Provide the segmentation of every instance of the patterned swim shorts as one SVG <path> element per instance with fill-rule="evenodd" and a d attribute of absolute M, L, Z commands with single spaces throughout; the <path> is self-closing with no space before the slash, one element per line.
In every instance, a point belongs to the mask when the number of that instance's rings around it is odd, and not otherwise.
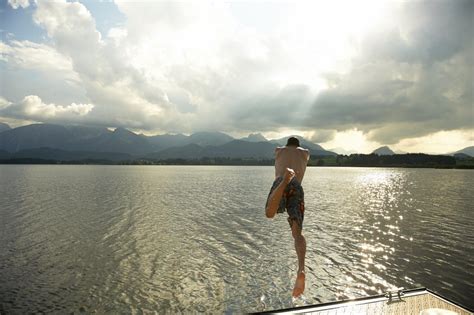
<path fill-rule="evenodd" d="M 302 229 L 304 217 L 304 192 L 302 187 L 296 178 L 293 178 L 287 186 L 280 201 L 280 204 L 277 213 L 284 213 L 286 208 L 288 215 L 288 221 L 291 227 L 294 220 Z M 273 183 L 269 194 L 267 198 L 266 207 L 268 204 L 270 195 L 282 181 L 284 179 L 281 177 L 277 177 Z"/>

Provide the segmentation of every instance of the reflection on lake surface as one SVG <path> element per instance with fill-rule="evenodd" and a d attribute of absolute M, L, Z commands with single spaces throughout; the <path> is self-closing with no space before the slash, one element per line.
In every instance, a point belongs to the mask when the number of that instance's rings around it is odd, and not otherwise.
<path fill-rule="evenodd" d="M 222 313 L 256 311 L 261 307 L 260 299 L 264 294 L 267 309 L 289 307 L 296 268 L 296 255 L 285 214 L 268 221 L 263 208 L 273 177 L 273 167 L 149 166 L 37 166 L 0 165 L 0 313 L 69 312 L 130 313 L 138 310 L 162 313 L 191 312 Z M 395 287 L 411 288 L 425 286 L 472 308 L 474 258 L 473 215 L 474 178 L 470 170 L 351 168 L 308 168 L 304 181 L 306 204 L 304 231 L 307 241 L 307 280 L 305 296 L 312 304 L 379 293 Z"/>

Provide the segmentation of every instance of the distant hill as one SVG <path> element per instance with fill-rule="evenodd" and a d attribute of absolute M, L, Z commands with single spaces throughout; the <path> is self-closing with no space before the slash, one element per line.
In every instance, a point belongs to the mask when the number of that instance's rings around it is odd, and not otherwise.
<path fill-rule="evenodd" d="M 200 146 L 215 145 L 219 145 L 227 143 L 235 139 L 225 133 L 217 132 L 198 132 L 188 136 L 181 134 L 174 135 L 170 134 L 159 135 L 153 136 L 148 137 L 149 142 L 155 147 L 155 151 L 158 151 L 173 147 L 177 147 L 184 146 L 191 144 L 196 144 Z"/>
<path fill-rule="evenodd" d="M 124 128 L 117 128 L 112 132 L 100 135 L 94 142 L 92 149 L 95 151 L 106 152 L 115 152 L 126 153 L 136 155 L 144 154 L 153 150 L 154 150 L 153 146 L 148 140 L 145 136 L 138 135 Z"/>
<path fill-rule="evenodd" d="M 216 146 L 201 146 L 197 144 L 191 144 L 180 147 L 173 147 L 146 155 L 145 158 L 158 160 L 171 159 L 176 159 L 180 158 L 185 159 L 199 159 L 205 157 L 213 158 L 217 157 L 240 158 L 254 158 L 269 159 L 273 158 L 274 152 L 277 145 L 267 142 L 251 142 L 239 140 L 232 140 L 232 141 L 222 145 Z"/>
<path fill-rule="evenodd" d="M 454 153 L 453 156 L 454 157 L 457 159 L 462 160 L 470 159 L 472 158 L 471 156 L 464 153 Z"/>
<path fill-rule="evenodd" d="M 260 134 L 251 134 L 247 137 L 238 140 L 224 133 L 218 132 L 198 132 L 189 136 L 181 134 L 169 134 L 150 136 L 135 133 L 124 128 L 117 128 L 112 131 L 106 128 L 74 125 L 36 124 L 29 125 L 7 130 L 0 133 L 0 149 L 14 155 L 21 152 L 21 158 L 35 158 L 54 159 L 55 155 L 63 160 L 76 159 L 62 151 L 72 152 L 79 157 L 89 156 L 92 152 L 105 153 L 97 158 L 101 158 L 110 153 L 121 153 L 126 158 L 130 157 L 135 158 L 145 157 L 155 159 L 179 158 L 186 159 L 194 159 L 204 157 L 217 157 L 269 159 L 273 158 L 275 147 L 285 145 L 287 137 L 269 141 Z M 299 136 L 302 146 L 309 149 L 312 156 L 327 155 L 337 155 Z"/>
<path fill-rule="evenodd" d="M 249 136 L 239 139 L 243 141 L 254 142 L 266 142 L 268 141 L 262 134 L 258 133 L 252 133 L 254 134 L 249 134 Z"/>
<path fill-rule="evenodd" d="M 331 151 L 341 155 L 348 155 L 352 154 L 357 153 L 357 151 L 351 150 L 345 150 L 344 148 L 339 147 L 330 149 L 328 150 Z"/>
<path fill-rule="evenodd" d="M 45 147 L 59 148 L 66 143 L 72 138 L 72 134 L 66 127 L 58 125 L 42 124 L 34 124 L 30 125 L 24 126 L 8 130 L 0 133 L 0 148 L 9 152 L 15 152 L 26 149 Z"/>
<path fill-rule="evenodd" d="M 8 152 L 4 150 L 0 150 L 0 160 L 3 159 L 7 159 L 11 157 L 11 154 Z"/>
<path fill-rule="evenodd" d="M 372 154 L 385 155 L 394 155 L 395 153 L 395 152 L 391 150 L 388 146 L 383 146 L 373 151 Z"/>
<path fill-rule="evenodd" d="M 9 125 L 5 123 L 1 123 L 0 121 L 0 132 L 7 131 L 5 130 L 9 130 L 11 129 Z"/>
<path fill-rule="evenodd" d="M 233 140 L 234 140 L 234 138 L 224 133 L 220 132 L 199 132 L 192 134 L 189 138 L 191 143 L 197 144 L 201 146 L 215 145 L 221 145 L 229 142 Z"/>
<path fill-rule="evenodd" d="M 154 150 L 153 145 L 149 143 L 146 137 L 137 135 L 134 133 L 122 128 L 118 128 L 114 131 L 103 128 L 80 126 L 66 126 L 50 124 L 33 124 L 5 131 L 0 134 L 0 148 L 12 153 L 27 149 L 42 148 L 46 147 L 56 149 L 78 151 L 117 152 L 131 154 L 143 154 Z"/>
<path fill-rule="evenodd" d="M 176 147 L 183 146 L 189 144 L 190 144 L 189 138 L 190 137 L 182 134 L 164 134 L 162 135 L 150 136 L 148 138 L 151 144 L 155 147 L 155 151 L 163 150 L 172 147 Z"/>
<path fill-rule="evenodd" d="M 274 157 L 274 152 L 277 145 L 267 142 L 251 142 L 239 140 L 235 140 L 220 146 L 212 147 L 208 147 L 205 152 L 211 154 L 212 157 L 220 157 L 243 158 L 257 158 L 270 159 Z"/>
<path fill-rule="evenodd" d="M 458 151 L 457 151 L 453 153 L 448 155 L 453 155 L 459 153 L 461 153 L 467 155 L 471 157 L 474 157 L 474 146 L 471 146 L 467 147 Z"/>

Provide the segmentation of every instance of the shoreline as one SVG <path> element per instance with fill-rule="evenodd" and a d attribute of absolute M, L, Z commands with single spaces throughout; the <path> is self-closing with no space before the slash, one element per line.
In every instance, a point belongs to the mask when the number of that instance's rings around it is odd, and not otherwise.
<path fill-rule="evenodd" d="M 17 159 L 0 159 L 0 165 L 105 165 L 128 166 L 273 166 L 273 160 L 230 160 L 225 161 L 207 160 L 160 160 L 156 161 L 146 160 L 127 160 L 121 161 L 99 160 L 92 159 L 80 160 L 73 160 L 69 161 L 45 159 L 27 158 L 21 158 Z M 321 167 L 323 168 L 334 167 L 338 168 L 351 167 L 387 168 L 417 168 L 440 169 L 474 169 L 474 164 L 439 165 L 427 164 L 367 164 L 363 165 L 357 164 L 322 164 L 312 159 L 307 167 Z"/>

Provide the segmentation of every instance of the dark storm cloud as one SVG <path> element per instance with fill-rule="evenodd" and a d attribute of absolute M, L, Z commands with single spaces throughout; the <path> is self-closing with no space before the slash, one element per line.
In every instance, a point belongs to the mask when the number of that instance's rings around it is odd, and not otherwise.
<path fill-rule="evenodd" d="M 442 61 L 467 48 L 472 44 L 473 20 L 474 2 L 467 0 L 454 1 L 441 0 L 419 1 L 405 2 L 396 12 L 397 19 L 393 21 L 388 21 L 388 26 L 372 32 L 362 41 L 362 57 L 368 60 L 375 59 L 387 59 L 401 62 L 430 64 L 437 61 Z"/>
<path fill-rule="evenodd" d="M 353 62 L 353 69 L 345 75 L 329 75 L 328 80 L 334 87 L 320 93 L 313 105 L 310 116 L 305 123 L 307 127 L 345 129 L 356 127 L 368 133 L 370 139 L 389 144 L 395 143 L 404 138 L 422 136 L 436 131 L 469 128 L 473 128 L 473 82 L 474 64 L 473 33 L 473 1 L 418 1 L 414 3 L 405 3 L 398 13 L 398 19 L 389 30 L 379 30 L 366 37 L 362 42 L 362 52 Z"/>
<path fill-rule="evenodd" d="M 264 90 L 262 89 L 258 94 L 249 96 L 243 99 L 229 110 L 229 120 L 234 122 L 238 126 L 251 130 L 257 126 L 261 131 L 271 131 L 283 127 L 287 127 L 300 128 L 302 121 L 306 115 L 307 108 L 313 99 L 308 86 L 304 85 L 293 85 L 280 88 L 274 86 Z"/>

